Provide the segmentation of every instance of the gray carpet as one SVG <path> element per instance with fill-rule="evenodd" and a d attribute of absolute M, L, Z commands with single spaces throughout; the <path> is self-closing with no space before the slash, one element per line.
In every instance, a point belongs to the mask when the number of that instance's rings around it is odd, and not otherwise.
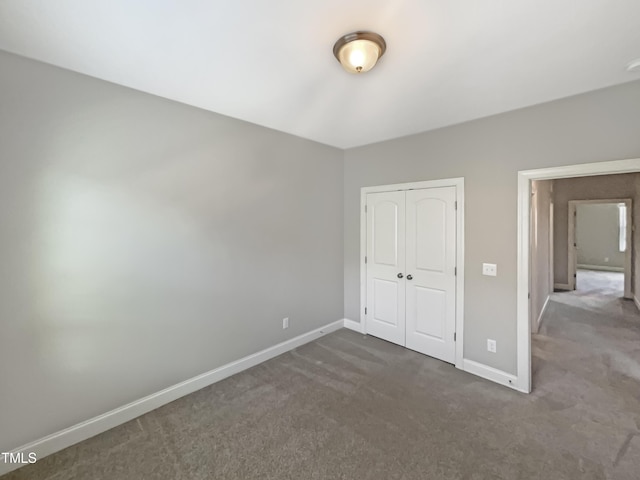
<path fill-rule="evenodd" d="M 593 297 L 592 299 L 596 301 L 613 297 L 622 297 L 624 293 L 624 273 L 620 272 L 613 272 L 578 269 L 576 280 L 576 292 L 573 292 L 575 296 L 581 297 L 586 301 L 590 300 L 583 297 Z"/>
<path fill-rule="evenodd" d="M 585 297 L 584 291 L 554 294 L 539 334 L 534 336 L 534 392 L 527 396 L 467 374 L 449 365 L 374 338 L 342 330 L 170 404 L 126 424 L 6 476 L 1 480 L 37 480 L 258 479 L 378 479 L 382 480 L 441 479 L 545 479 L 640 479 L 640 318 L 633 304 L 596 289 Z"/>

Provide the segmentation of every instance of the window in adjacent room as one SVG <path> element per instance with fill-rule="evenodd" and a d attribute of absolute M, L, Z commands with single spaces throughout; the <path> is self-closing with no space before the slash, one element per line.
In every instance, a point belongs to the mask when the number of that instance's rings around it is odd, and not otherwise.
<path fill-rule="evenodd" d="M 627 231 L 627 222 L 626 205 L 623 203 L 618 204 L 619 216 L 619 252 L 625 252 L 627 247 L 626 243 Z"/>

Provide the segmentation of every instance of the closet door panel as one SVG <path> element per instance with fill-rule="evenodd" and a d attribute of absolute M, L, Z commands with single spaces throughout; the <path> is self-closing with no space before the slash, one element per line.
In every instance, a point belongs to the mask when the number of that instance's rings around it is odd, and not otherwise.
<path fill-rule="evenodd" d="M 455 323 L 456 225 L 456 187 L 440 187 L 418 190 L 411 190 L 406 193 L 406 346 L 419 352 L 451 363 L 455 362 Z"/>
<path fill-rule="evenodd" d="M 405 192 L 386 192 L 367 195 L 367 299 L 366 330 L 368 334 L 375 336 L 400 345 L 405 345 L 405 283 L 404 279 L 405 257 Z"/>

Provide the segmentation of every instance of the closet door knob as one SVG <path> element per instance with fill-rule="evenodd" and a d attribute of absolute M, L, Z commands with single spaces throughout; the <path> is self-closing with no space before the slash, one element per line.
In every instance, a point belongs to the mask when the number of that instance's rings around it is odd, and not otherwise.
<path fill-rule="evenodd" d="M 398 273 L 397 276 L 400 280 L 401 279 L 403 278 L 403 274 L 402 273 Z"/>
<path fill-rule="evenodd" d="M 407 280 L 412 280 L 413 278 L 411 274 L 407 275 Z"/>

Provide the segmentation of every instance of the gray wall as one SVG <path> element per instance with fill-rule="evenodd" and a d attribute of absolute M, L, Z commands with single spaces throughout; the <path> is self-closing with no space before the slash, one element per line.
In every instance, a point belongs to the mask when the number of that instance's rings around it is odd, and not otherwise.
<path fill-rule="evenodd" d="M 465 234 L 466 249 L 465 306 L 465 357 L 511 373 L 516 373 L 516 328 L 517 174 L 518 170 L 609 160 L 640 157 L 640 81 L 631 83 L 446 128 L 345 151 L 345 317 L 359 321 L 359 214 L 360 188 L 365 186 L 465 176 L 466 213 Z M 498 277 L 487 277 L 481 275 L 481 262 L 498 263 Z M 497 339 L 497 354 L 489 353 L 486 349 L 486 338 Z"/>
<path fill-rule="evenodd" d="M 619 251 L 619 208 L 617 204 L 578 204 L 576 210 L 577 216 L 576 227 L 577 261 L 578 265 L 584 265 L 618 269 L 624 269 L 625 253 Z"/>
<path fill-rule="evenodd" d="M 343 317 L 343 153 L 339 150 L 0 52 L 0 449 L 6 451 Z M 290 316 L 291 328 L 282 331 L 282 317 Z"/>
<path fill-rule="evenodd" d="M 573 200 L 594 200 L 624 198 L 633 198 L 635 194 L 635 186 L 637 174 L 621 174 L 617 175 L 607 175 L 562 179 L 554 181 L 554 268 L 555 284 L 568 284 L 568 201 Z"/>
<path fill-rule="evenodd" d="M 532 332 L 537 332 L 539 328 L 539 318 L 549 295 L 553 292 L 552 257 L 553 244 L 552 229 L 552 198 L 553 180 L 532 181 L 531 216 L 531 240 L 530 244 L 531 264 L 531 326 Z"/>

